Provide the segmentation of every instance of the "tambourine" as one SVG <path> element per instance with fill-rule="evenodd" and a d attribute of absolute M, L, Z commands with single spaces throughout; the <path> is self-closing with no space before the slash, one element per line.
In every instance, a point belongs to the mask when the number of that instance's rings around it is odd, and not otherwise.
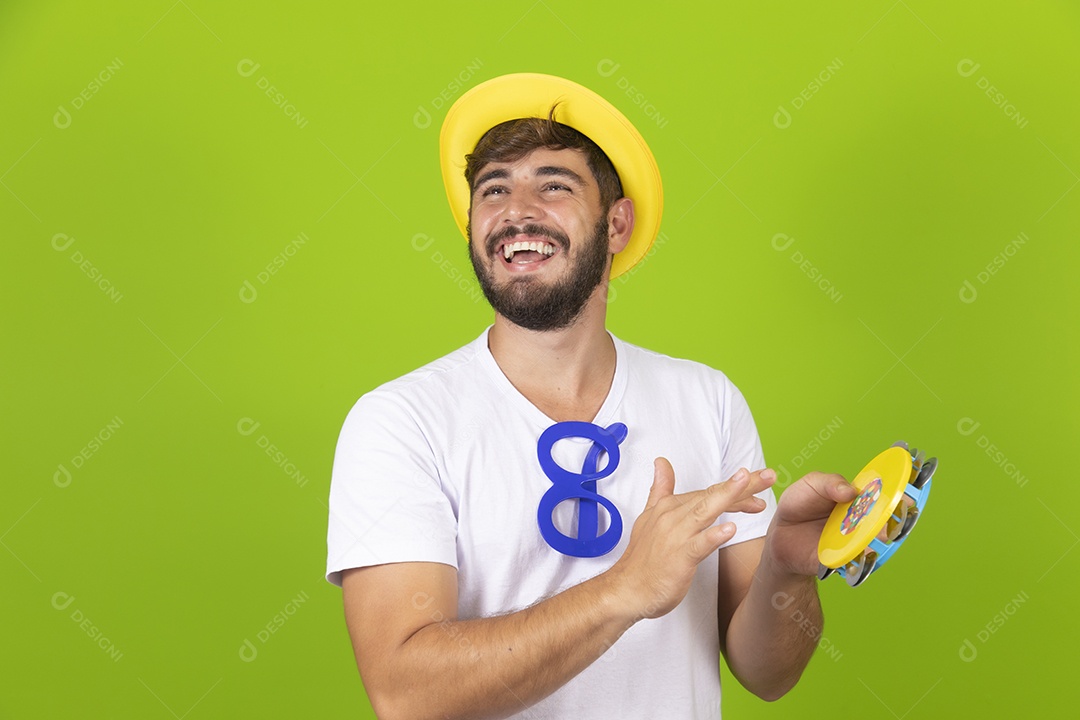
<path fill-rule="evenodd" d="M 851 482 L 860 493 L 849 503 L 839 503 L 828 518 L 819 541 L 818 556 L 820 563 L 818 577 L 821 581 L 835 572 L 845 579 L 850 586 L 856 587 L 884 565 L 903 543 L 920 517 L 930 492 L 932 477 L 938 465 L 937 458 L 926 459 L 925 453 L 900 441 L 871 460 Z"/>

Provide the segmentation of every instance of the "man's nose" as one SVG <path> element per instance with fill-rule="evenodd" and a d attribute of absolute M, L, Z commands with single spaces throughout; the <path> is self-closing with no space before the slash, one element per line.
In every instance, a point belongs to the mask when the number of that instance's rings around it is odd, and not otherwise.
<path fill-rule="evenodd" d="M 537 220 L 544 214 L 539 202 L 539 198 L 535 193 L 525 190 L 520 190 L 512 193 L 504 209 L 504 223 L 515 224 L 528 220 Z"/>

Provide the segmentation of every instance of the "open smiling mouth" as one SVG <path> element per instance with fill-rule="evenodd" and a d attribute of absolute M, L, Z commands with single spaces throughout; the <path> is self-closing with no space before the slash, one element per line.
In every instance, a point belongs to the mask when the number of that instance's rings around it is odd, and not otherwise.
<path fill-rule="evenodd" d="M 501 248 L 502 259 L 505 263 L 513 265 L 523 265 L 543 262 L 556 253 L 556 248 L 554 244 L 542 241 L 520 241 L 506 244 Z"/>

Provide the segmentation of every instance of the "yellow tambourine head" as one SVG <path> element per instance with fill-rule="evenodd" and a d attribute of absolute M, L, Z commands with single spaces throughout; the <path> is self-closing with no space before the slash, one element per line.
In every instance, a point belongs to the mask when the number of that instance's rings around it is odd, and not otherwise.
<path fill-rule="evenodd" d="M 818 554 L 820 562 L 828 568 L 839 568 L 859 557 L 886 525 L 894 510 L 902 500 L 912 472 L 912 456 L 904 447 L 892 447 L 876 456 L 853 480 L 852 484 L 860 493 L 850 503 L 840 503 L 835 507 L 827 521 L 819 541 Z"/>

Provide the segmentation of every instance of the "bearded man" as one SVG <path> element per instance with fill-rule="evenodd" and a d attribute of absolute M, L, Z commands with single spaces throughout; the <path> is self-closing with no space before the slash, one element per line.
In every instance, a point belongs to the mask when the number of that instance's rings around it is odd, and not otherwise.
<path fill-rule="evenodd" d="M 856 494 L 840 475 L 809 473 L 775 501 L 754 422 L 744 397 L 722 372 L 694 362 L 669 357 L 622 342 L 605 329 L 608 281 L 644 257 L 658 232 L 663 195 L 656 163 L 645 141 L 621 113 L 593 92 L 561 78 L 523 73 L 496 78 L 465 93 L 448 113 L 440 139 L 444 180 L 456 221 L 467 235 L 473 268 L 495 315 L 493 324 L 469 345 L 361 396 L 344 423 L 333 464 L 326 578 L 342 587 L 346 620 L 365 690 L 379 718 L 719 718 L 721 652 L 740 683 L 766 701 L 780 697 L 796 684 L 821 635 L 822 615 L 816 589 L 816 541 L 832 508 Z"/>

